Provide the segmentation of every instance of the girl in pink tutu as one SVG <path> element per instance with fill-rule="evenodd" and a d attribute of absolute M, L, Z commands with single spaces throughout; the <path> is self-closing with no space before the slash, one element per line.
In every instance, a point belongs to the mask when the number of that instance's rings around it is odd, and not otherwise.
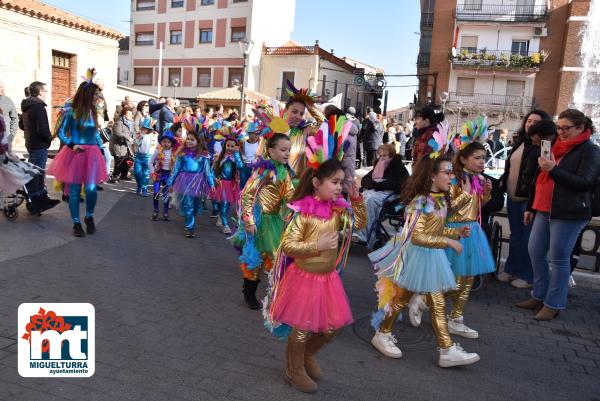
<path fill-rule="evenodd" d="M 93 216 L 97 199 L 97 185 L 108 179 L 105 160 L 103 156 L 102 140 L 99 133 L 99 124 L 97 119 L 96 104 L 100 100 L 101 90 L 93 81 L 95 74 L 95 69 L 88 69 L 85 81 L 80 84 L 72 102 L 72 108 L 65 115 L 58 132 L 58 136 L 65 145 L 57 155 L 48 170 L 49 174 L 54 175 L 55 179 L 69 186 L 69 207 L 73 225 L 73 234 L 77 237 L 85 236 L 80 219 L 79 200 L 82 187 L 84 187 L 86 203 L 86 212 L 84 220 L 88 234 L 92 234 L 96 231 Z"/>
<path fill-rule="evenodd" d="M 227 137 L 224 145 L 214 165 L 215 176 L 217 179 L 215 190 L 212 195 L 212 201 L 218 205 L 219 215 L 217 219 L 217 227 L 222 227 L 223 234 L 231 234 L 231 230 L 228 224 L 228 213 L 231 205 L 237 202 L 240 193 L 239 178 L 239 172 L 244 166 L 236 139 L 232 137 Z"/>
<path fill-rule="evenodd" d="M 316 382 L 322 378 L 322 372 L 315 358 L 316 353 L 334 338 L 341 328 L 353 322 L 352 314 L 340 276 L 341 271 L 346 261 L 353 228 L 362 229 L 366 224 L 366 208 L 355 182 L 350 191 L 350 204 L 342 196 L 342 185 L 345 175 L 340 161 L 343 154 L 343 141 L 337 139 L 337 131 L 333 143 L 328 139 L 327 122 L 319 129 L 316 140 L 307 142 L 307 169 L 303 174 L 289 206 L 295 213 L 284 232 L 277 261 L 270 277 L 271 284 L 264 311 L 268 327 L 278 336 L 287 336 L 287 365 L 284 378 L 292 386 L 301 392 L 313 392 L 317 390 Z M 347 133 L 342 127 L 346 117 L 340 117 L 340 125 L 331 120 L 332 130 L 336 127 Z M 343 234 L 342 245 L 338 248 L 340 230 Z M 288 258 L 294 258 L 290 264 Z"/>

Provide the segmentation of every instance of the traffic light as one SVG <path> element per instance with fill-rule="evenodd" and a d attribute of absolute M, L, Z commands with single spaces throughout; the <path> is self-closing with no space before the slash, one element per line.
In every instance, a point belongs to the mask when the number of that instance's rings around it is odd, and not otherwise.
<path fill-rule="evenodd" d="M 375 113 L 380 114 L 382 113 L 382 107 L 381 109 L 382 103 L 382 93 L 380 92 L 376 94 L 375 93 L 373 107 Z"/>

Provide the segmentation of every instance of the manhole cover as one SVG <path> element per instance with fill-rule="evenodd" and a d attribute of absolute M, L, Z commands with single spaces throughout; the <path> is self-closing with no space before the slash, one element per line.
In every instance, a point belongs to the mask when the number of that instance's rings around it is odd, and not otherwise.
<path fill-rule="evenodd" d="M 428 321 L 424 321 L 420 327 L 416 328 L 412 327 L 408 321 L 398 321 L 394 326 L 393 333 L 397 340 L 397 345 L 403 350 L 431 350 L 436 344 L 434 334 Z M 363 341 L 370 344 L 372 338 L 375 332 L 370 323 L 371 316 L 369 315 L 364 317 L 357 319 L 353 325 L 353 331 L 356 336 Z"/>

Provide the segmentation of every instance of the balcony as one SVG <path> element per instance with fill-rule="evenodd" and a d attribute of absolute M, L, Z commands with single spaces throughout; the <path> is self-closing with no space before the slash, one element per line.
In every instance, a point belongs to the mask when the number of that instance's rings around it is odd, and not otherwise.
<path fill-rule="evenodd" d="M 457 4 L 456 17 L 457 21 L 475 21 L 480 22 L 484 21 L 491 22 L 545 22 L 548 17 L 548 10 L 546 5 L 509 5 L 487 4 L 463 4 Z"/>
<path fill-rule="evenodd" d="M 462 109 L 473 109 L 477 111 L 495 112 L 513 112 L 517 114 L 525 114 L 531 110 L 533 105 L 533 98 L 526 96 L 497 95 L 493 94 L 467 93 L 455 92 L 449 92 L 447 106 L 453 108 L 460 104 Z"/>
<path fill-rule="evenodd" d="M 468 49 L 464 48 L 460 50 L 452 49 L 449 54 L 449 60 L 454 67 L 469 68 L 503 70 L 538 70 L 547 58 L 549 53 L 544 50 L 533 52 L 518 52 L 506 50 Z"/>
<path fill-rule="evenodd" d="M 422 28 L 424 27 L 429 28 L 433 27 L 434 17 L 434 13 L 428 12 L 423 12 L 425 13 L 421 13 L 420 27 Z"/>
<path fill-rule="evenodd" d="M 428 67 L 430 63 L 430 53 L 419 53 L 418 56 L 417 63 L 417 67 L 420 68 Z"/>

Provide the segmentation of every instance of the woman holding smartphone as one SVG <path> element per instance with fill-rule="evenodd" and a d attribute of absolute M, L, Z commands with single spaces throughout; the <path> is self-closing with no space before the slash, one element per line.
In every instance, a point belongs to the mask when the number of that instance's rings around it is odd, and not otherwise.
<path fill-rule="evenodd" d="M 573 109 L 568 109 L 560 113 L 557 125 L 558 138 L 552 146 L 549 157 L 539 157 L 539 172 L 531 191 L 524 221 L 526 225 L 533 224 L 528 247 L 534 274 L 532 295 L 531 299 L 518 303 L 519 307 L 538 311 L 534 318 L 538 320 L 553 320 L 561 310 L 566 308 L 570 270 L 570 256 L 580 233 L 592 217 L 592 194 L 600 169 L 600 149 L 590 139 L 594 131 L 592 121 L 581 112 Z"/>
<path fill-rule="evenodd" d="M 541 110 L 534 110 L 524 117 L 520 131 L 515 132 L 514 142 L 506 160 L 505 169 L 499 183 L 501 190 L 507 194 L 507 211 L 510 229 L 509 248 L 508 256 L 504 266 L 504 271 L 500 272 L 497 277 L 501 282 L 510 282 L 513 287 L 520 288 L 530 288 L 533 280 L 533 273 L 527 247 L 531 230 L 531 225 L 524 225 L 524 214 L 526 210 L 530 189 L 538 169 L 538 159 L 540 155 L 540 146 L 541 140 L 553 140 L 556 136 L 556 128 L 549 115 Z"/>

